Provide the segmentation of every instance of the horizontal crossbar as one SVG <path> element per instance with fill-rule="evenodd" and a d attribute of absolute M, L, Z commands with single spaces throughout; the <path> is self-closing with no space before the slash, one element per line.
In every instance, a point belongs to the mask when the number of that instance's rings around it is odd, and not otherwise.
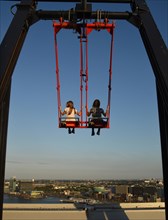
<path fill-rule="evenodd" d="M 46 20 L 51 20 L 55 19 L 56 20 L 60 19 L 61 16 L 62 18 L 63 16 L 64 20 L 69 20 L 69 18 L 76 16 L 76 18 L 81 18 L 81 15 L 77 13 L 74 11 L 48 11 L 38 10 L 37 12 L 36 10 L 36 15 L 37 15 L 39 19 Z M 122 20 L 120 19 L 127 20 L 132 16 L 132 12 L 111 12 L 101 11 L 101 15 L 102 19 L 105 18 L 111 19 L 115 19 Z M 85 16 L 85 19 L 97 19 L 97 11 L 93 11 L 88 14 L 86 12 Z"/>
<path fill-rule="evenodd" d="M 132 0 L 87 0 L 88 3 L 132 3 Z M 79 2 L 80 4 L 81 0 L 36 0 L 36 2 L 76 2 L 78 3 Z M 12 0 L 5 0 L 8 1 L 14 1 Z"/>

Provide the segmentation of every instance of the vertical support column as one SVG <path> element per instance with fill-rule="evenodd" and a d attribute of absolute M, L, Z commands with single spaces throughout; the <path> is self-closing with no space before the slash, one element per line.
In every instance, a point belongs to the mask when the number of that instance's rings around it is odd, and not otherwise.
<path fill-rule="evenodd" d="M 158 87 L 157 86 L 157 90 L 158 108 L 159 114 L 160 132 L 161 145 L 162 161 L 162 166 L 164 177 L 164 189 L 165 203 L 166 219 L 168 219 L 168 186 L 167 188 L 168 182 L 168 111 L 166 111 L 162 97 L 160 93 L 160 91 Z"/>
<path fill-rule="evenodd" d="M 35 9 L 35 0 L 22 0 L 20 4 L 17 5 L 17 11 L 0 46 L 0 58 L 1 62 L 0 75 L 0 219 L 2 219 L 3 201 L 4 178 L 5 172 L 6 149 L 7 141 L 7 131 L 8 127 L 9 107 L 10 98 L 11 82 L 11 78 L 17 61 L 30 25 L 34 22 L 38 20 L 34 15 Z"/>
<path fill-rule="evenodd" d="M 160 128 L 161 146 L 162 156 L 163 172 L 165 199 L 166 215 L 166 219 L 168 219 L 168 188 L 167 190 L 168 182 L 168 67 L 167 63 L 168 57 L 168 52 L 167 48 L 157 27 L 153 19 L 149 9 L 146 4 L 145 0 L 135 0 L 131 6 L 134 13 L 132 23 L 138 27 L 145 47 L 147 53 L 156 79 L 157 91 L 158 104 L 159 118 Z"/>
<path fill-rule="evenodd" d="M 11 82 L 10 84 L 7 91 L 6 95 L 3 101 L 1 102 L 0 107 L 0 219 L 2 219 L 3 205 L 3 200 L 4 184 L 5 168 L 6 154 L 7 136 L 8 124 L 9 112 L 10 94 L 11 86 Z"/>

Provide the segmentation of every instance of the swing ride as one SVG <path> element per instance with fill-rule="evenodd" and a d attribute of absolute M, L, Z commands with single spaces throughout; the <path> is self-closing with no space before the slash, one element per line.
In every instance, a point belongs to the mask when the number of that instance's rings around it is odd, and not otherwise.
<path fill-rule="evenodd" d="M 56 72 L 57 92 L 58 112 L 58 116 L 59 128 L 93 128 L 91 127 L 100 128 L 110 128 L 110 110 L 111 92 L 112 70 L 112 55 L 113 47 L 114 31 L 115 25 L 112 21 L 111 25 L 106 17 L 103 22 L 86 23 L 85 20 L 81 23 L 76 23 L 68 21 L 64 21 L 60 17 L 59 22 L 53 21 L 54 33 L 55 51 L 56 61 Z M 81 114 L 80 119 L 77 117 L 71 118 L 71 120 L 66 120 L 66 117 L 62 117 L 60 111 L 61 107 L 60 84 L 60 75 L 59 71 L 58 52 L 57 33 L 62 29 L 72 29 L 76 31 L 79 35 L 80 43 L 80 110 Z M 88 35 L 94 30 L 107 30 L 108 33 L 111 34 L 110 58 L 109 71 L 108 94 L 108 101 L 107 106 L 106 117 L 98 118 L 94 117 L 94 123 L 92 118 L 88 118 L 88 78 L 89 80 L 88 73 Z M 83 88 L 85 88 L 85 105 L 83 102 L 83 97 L 84 93 Z M 85 112 L 83 112 L 83 106 L 85 106 Z M 85 45 L 85 56 L 83 51 Z M 85 67 L 84 64 L 84 57 L 85 59 Z"/>

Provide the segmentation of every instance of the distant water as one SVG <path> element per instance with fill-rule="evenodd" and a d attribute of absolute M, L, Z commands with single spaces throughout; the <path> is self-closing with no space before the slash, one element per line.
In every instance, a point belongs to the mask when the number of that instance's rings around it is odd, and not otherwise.
<path fill-rule="evenodd" d="M 26 199 L 20 198 L 16 196 L 11 195 L 13 196 L 11 196 L 7 194 L 5 194 L 3 200 L 4 203 L 34 203 L 49 204 L 57 204 L 61 203 L 60 200 L 60 198 L 56 197 L 49 197 L 38 199 Z"/>

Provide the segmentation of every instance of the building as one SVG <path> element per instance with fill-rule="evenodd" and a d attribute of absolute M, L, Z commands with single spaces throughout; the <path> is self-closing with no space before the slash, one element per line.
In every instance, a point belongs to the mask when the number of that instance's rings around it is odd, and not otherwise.
<path fill-rule="evenodd" d="M 35 186 L 34 181 L 19 181 L 19 191 L 22 192 L 26 192 L 33 191 Z"/>
<path fill-rule="evenodd" d="M 157 191 L 156 187 L 154 186 L 146 186 L 148 187 L 144 187 L 144 194 L 155 195 L 156 195 Z"/>
<path fill-rule="evenodd" d="M 144 188 L 141 186 L 134 186 L 130 188 L 130 192 L 134 195 L 132 196 L 142 196 L 144 192 Z"/>
<path fill-rule="evenodd" d="M 119 195 L 123 194 L 127 195 L 128 193 L 128 187 L 129 189 L 128 185 L 117 185 L 116 188 L 116 194 L 121 194 Z"/>
<path fill-rule="evenodd" d="M 16 177 L 12 177 L 9 181 L 9 191 L 12 192 L 16 192 L 17 182 Z"/>
<path fill-rule="evenodd" d="M 4 193 L 9 193 L 10 191 L 9 190 L 10 182 L 5 182 L 4 185 Z"/>

